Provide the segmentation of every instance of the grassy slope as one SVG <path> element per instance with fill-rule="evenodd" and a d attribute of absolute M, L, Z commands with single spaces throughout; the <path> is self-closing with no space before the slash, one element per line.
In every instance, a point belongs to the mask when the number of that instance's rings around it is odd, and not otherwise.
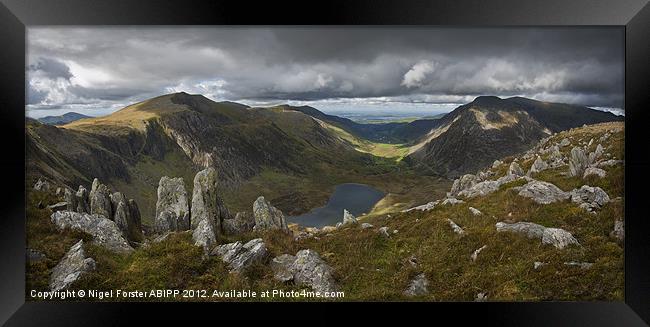
<path fill-rule="evenodd" d="M 308 248 L 316 250 L 334 269 L 335 276 L 346 295 L 345 300 L 405 300 L 402 292 L 415 275 L 424 272 L 429 280 L 430 295 L 418 299 L 439 301 L 450 300 L 470 301 L 480 292 L 487 292 L 490 300 L 622 300 L 624 280 L 623 267 L 623 247 L 608 236 L 616 219 L 623 216 L 623 200 L 613 200 L 595 215 L 589 214 L 567 201 L 548 205 L 539 205 L 507 189 L 522 182 L 513 182 L 492 195 L 473 199 L 459 205 L 439 207 L 427 212 L 392 213 L 390 218 L 386 215 L 372 215 L 362 219 L 377 226 L 385 226 L 399 231 L 388 239 L 379 236 L 375 229 L 361 230 L 357 225 L 315 238 L 298 241 L 280 233 L 252 234 L 218 240 L 222 243 L 262 236 L 273 256 Z M 140 249 L 127 256 L 117 256 L 90 245 L 88 253 L 98 261 L 98 271 L 85 275 L 73 288 L 114 289 L 119 288 L 127 290 L 161 288 L 192 289 L 250 289 L 260 291 L 271 289 L 298 289 L 292 285 L 283 285 L 273 280 L 268 266 L 255 266 L 240 275 L 227 273 L 223 263 L 214 258 L 202 260 L 200 250 L 192 246 L 189 233 L 181 233 L 148 248 Z M 49 259 L 44 262 L 28 265 L 28 288 L 44 289 L 51 268 L 70 245 L 83 236 L 69 232 L 59 233 L 53 230 L 46 210 L 34 208 L 41 195 L 30 197 L 28 213 L 28 247 L 45 252 Z M 559 250 L 515 234 L 495 232 L 494 224 L 502 220 L 535 222 L 546 226 L 561 227 L 573 233 L 582 245 Z M 560 171 L 546 171 L 535 178 L 552 181 L 565 190 L 584 184 L 603 186 L 612 199 L 623 196 L 622 168 L 610 167 L 606 179 L 581 181 L 559 175 Z M 578 138 L 588 141 L 592 134 L 600 136 L 602 127 L 589 128 L 558 134 L 552 142 L 569 135 L 575 145 Z M 606 150 L 623 159 L 623 135 L 622 130 L 609 140 L 614 144 Z M 448 217 L 466 230 L 464 237 L 454 234 L 446 221 Z M 589 270 L 563 265 L 567 261 L 582 261 L 595 263 Z M 470 259 L 471 252 L 487 244 L 474 263 Z M 483 211 L 483 216 L 472 216 L 468 209 L 469 205 Z M 413 267 L 406 261 L 412 254 L 418 258 L 419 267 Z M 541 270 L 533 270 L 533 261 L 548 262 Z"/>

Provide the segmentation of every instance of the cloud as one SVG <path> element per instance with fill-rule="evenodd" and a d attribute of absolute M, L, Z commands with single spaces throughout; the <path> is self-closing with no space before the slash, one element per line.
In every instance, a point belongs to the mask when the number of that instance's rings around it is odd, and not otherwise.
<path fill-rule="evenodd" d="M 158 95 L 181 90 L 191 93 L 201 93 L 214 99 L 247 102 L 315 102 L 331 99 L 344 100 L 386 98 L 393 102 L 410 103 L 463 103 L 479 95 L 526 96 L 547 100 L 559 99 L 577 104 L 613 108 L 623 108 L 623 30 L 619 28 L 460 28 L 316 27 L 302 28 L 184 27 L 36 27 L 28 29 L 27 88 L 28 108 L 86 108 L 90 111 L 98 108 L 117 107 Z"/>

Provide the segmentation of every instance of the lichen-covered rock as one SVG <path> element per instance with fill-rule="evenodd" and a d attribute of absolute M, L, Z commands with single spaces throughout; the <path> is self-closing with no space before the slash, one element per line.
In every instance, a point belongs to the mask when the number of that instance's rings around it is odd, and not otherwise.
<path fill-rule="evenodd" d="M 428 287 L 429 283 L 424 273 L 421 273 L 414 278 L 409 284 L 407 288 L 404 292 L 404 295 L 411 297 L 418 296 L 422 296 L 428 294 Z"/>
<path fill-rule="evenodd" d="M 292 281 L 294 277 L 294 273 L 292 270 L 292 266 L 296 259 L 294 255 L 284 254 L 277 257 L 273 258 L 270 264 L 271 268 L 274 273 L 274 278 L 282 282 Z"/>
<path fill-rule="evenodd" d="M 129 252 L 133 250 L 124 237 L 121 231 L 114 222 L 102 216 L 68 211 L 58 211 L 51 214 L 51 220 L 59 230 L 66 229 L 66 228 L 79 230 L 87 233 L 91 235 L 94 243 L 116 252 Z"/>
<path fill-rule="evenodd" d="M 76 213 L 77 207 L 77 199 L 75 194 L 71 189 L 67 188 L 65 188 L 64 193 L 64 197 L 65 201 L 67 204 L 67 211 L 75 211 Z"/>
<path fill-rule="evenodd" d="M 80 213 L 90 213 L 89 198 L 89 193 L 86 188 L 80 185 L 78 190 L 75 195 L 77 200 L 77 204 L 76 211 Z"/>
<path fill-rule="evenodd" d="M 344 208 L 343 215 L 343 219 L 342 224 L 343 226 L 351 224 L 355 224 L 359 222 L 358 221 L 354 215 L 353 215 L 345 209 Z"/>
<path fill-rule="evenodd" d="M 273 206 L 261 196 L 256 199 L 253 205 L 253 214 L 255 222 L 254 230 L 271 230 L 278 229 L 288 231 L 288 228 L 285 219 L 284 214 L 278 209 Z"/>
<path fill-rule="evenodd" d="M 606 177 L 606 171 L 602 169 L 594 167 L 589 167 L 585 169 L 583 176 L 583 178 L 587 178 L 589 176 L 596 176 L 602 178 Z"/>
<path fill-rule="evenodd" d="M 60 211 L 67 210 L 68 206 L 68 203 L 64 201 L 63 202 L 59 202 L 51 205 L 48 205 L 47 208 L 48 209 L 54 212 L 56 211 Z"/>
<path fill-rule="evenodd" d="M 579 245 L 578 241 L 574 238 L 572 234 L 562 229 L 556 228 L 548 228 L 534 223 L 526 222 L 519 222 L 510 224 L 503 222 L 498 222 L 496 225 L 497 232 L 512 232 L 520 234 L 532 239 L 539 239 L 544 244 L 552 245 L 558 249 L 562 249 L 569 245 L 574 244 Z"/>
<path fill-rule="evenodd" d="M 450 219 L 447 219 L 448 224 L 449 224 L 452 229 L 454 233 L 461 235 L 464 234 L 464 230 L 454 222 Z"/>
<path fill-rule="evenodd" d="M 479 216 L 482 215 L 482 212 L 479 210 L 473 207 L 469 207 L 470 212 L 475 216 Z"/>
<path fill-rule="evenodd" d="M 569 140 L 567 139 L 569 138 L 564 138 L 560 141 L 559 145 L 560 147 L 564 147 L 569 145 L 571 144 Z"/>
<path fill-rule="evenodd" d="M 201 171 L 196 174 L 193 183 L 193 190 L 191 212 L 191 223 L 193 230 L 193 238 L 195 245 L 203 247 L 207 251 L 215 243 L 217 238 L 221 233 L 221 220 L 222 220 L 217 198 L 217 174 L 214 168 L 210 167 Z"/>
<path fill-rule="evenodd" d="M 463 203 L 465 202 L 462 200 L 461 200 L 451 197 L 447 198 L 445 198 L 441 203 L 441 205 L 453 205 Z"/>
<path fill-rule="evenodd" d="M 601 161 L 594 164 L 594 166 L 599 168 L 603 167 L 607 167 L 614 166 L 619 164 L 623 164 L 623 160 L 619 160 L 609 159 L 610 160 Z"/>
<path fill-rule="evenodd" d="M 246 212 L 237 212 L 234 218 L 228 218 L 222 220 L 222 228 L 223 232 L 227 235 L 234 235 L 248 232 L 252 231 L 255 225 L 255 218 L 250 213 Z"/>
<path fill-rule="evenodd" d="M 47 180 L 43 180 L 39 178 L 37 182 L 35 184 L 33 188 L 34 190 L 39 191 L 45 192 L 49 192 L 51 187 L 48 181 Z"/>
<path fill-rule="evenodd" d="M 305 285 L 311 287 L 313 291 L 320 292 L 333 292 L 338 290 L 339 288 L 334 279 L 332 273 L 332 268 L 324 261 L 323 261 L 318 253 L 310 249 L 305 249 L 297 252 L 295 259 L 290 268 L 293 273 L 293 280 L 298 285 Z"/>
<path fill-rule="evenodd" d="M 571 154 L 569 158 L 569 176 L 582 176 L 585 170 L 589 165 L 589 160 L 582 147 L 575 147 L 571 149 Z"/>
<path fill-rule="evenodd" d="M 625 228 L 624 221 L 622 220 L 616 220 L 614 226 L 613 231 L 609 235 L 615 238 L 621 242 L 624 242 L 625 238 Z"/>
<path fill-rule="evenodd" d="M 611 200 L 605 191 L 598 187 L 592 187 L 584 184 L 581 188 L 571 191 L 571 200 L 587 211 L 592 212 L 600 209 Z"/>
<path fill-rule="evenodd" d="M 598 160 L 604 153 L 604 149 L 602 145 L 600 144 L 598 144 L 596 148 L 593 152 L 589 153 L 589 162 L 592 163 Z"/>
<path fill-rule="evenodd" d="M 524 174 L 523 170 L 522 169 L 516 161 L 513 161 L 510 165 L 508 170 L 507 173 L 509 175 L 519 176 L 523 176 Z"/>
<path fill-rule="evenodd" d="M 474 175 L 470 174 L 466 174 L 455 180 L 454 181 L 450 191 L 450 195 L 452 196 L 456 196 L 460 192 L 471 187 L 475 184 L 480 181 L 478 177 Z"/>
<path fill-rule="evenodd" d="M 492 165 L 491 168 L 494 169 L 498 168 L 502 163 L 503 165 L 503 162 L 499 160 L 495 160 Z"/>
<path fill-rule="evenodd" d="M 222 260 L 228 264 L 230 271 L 238 273 L 256 263 L 262 263 L 268 258 L 268 251 L 262 239 L 258 238 L 243 244 L 239 241 L 218 246 L 209 254 L 219 256 Z"/>
<path fill-rule="evenodd" d="M 83 240 L 80 240 L 79 242 L 72 246 L 57 265 L 53 268 L 49 284 L 51 291 L 58 291 L 66 289 L 71 284 L 80 278 L 85 273 L 95 270 L 96 266 L 96 263 L 94 259 L 86 257 L 85 253 Z"/>
<path fill-rule="evenodd" d="M 160 179 L 157 191 L 158 199 L 156 205 L 155 232 L 160 233 L 164 233 L 170 231 L 184 231 L 190 229 L 190 210 L 188 200 L 188 196 L 182 178 L 171 178 L 164 176 Z"/>
<path fill-rule="evenodd" d="M 126 239 L 132 241 L 139 241 L 143 238 L 142 233 L 142 227 L 140 221 L 140 214 L 134 200 L 129 200 L 120 192 L 116 192 L 110 195 L 110 199 L 113 213 L 114 213 L 113 220 L 117 226 L 122 232 Z"/>
<path fill-rule="evenodd" d="M 550 183 L 541 181 L 533 180 L 524 185 L 519 187 L 514 187 L 511 189 L 517 192 L 519 196 L 530 198 L 536 202 L 542 204 L 549 204 L 554 202 L 566 200 L 570 197 L 569 193 L 563 191 L 556 186 Z"/>
<path fill-rule="evenodd" d="M 110 197 L 111 193 L 109 189 L 106 185 L 100 183 L 96 177 L 93 181 L 90 193 L 89 192 L 90 212 L 92 214 L 96 214 L 101 215 L 109 219 L 113 219 L 113 210 L 111 201 Z"/>
<path fill-rule="evenodd" d="M 528 175 L 530 175 L 535 174 L 547 169 L 550 166 L 539 156 L 537 156 L 537 157 L 530 169 L 528 173 Z"/>
<path fill-rule="evenodd" d="M 441 200 L 435 200 L 437 201 L 432 201 L 427 203 L 423 205 L 418 206 L 403 210 L 401 211 L 404 212 L 408 212 L 416 210 L 424 211 L 428 211 L 432 209 L 441 202 L 439 201 Z"/>

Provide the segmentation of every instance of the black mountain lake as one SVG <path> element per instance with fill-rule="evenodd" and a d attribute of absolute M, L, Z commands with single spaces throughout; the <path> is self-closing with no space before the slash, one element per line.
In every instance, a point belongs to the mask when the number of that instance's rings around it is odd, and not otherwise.
<path fill-rule="evenodd" d="M 367 185 L 352 183 L 338 184 L 325 206 L 313 209 L 309 212 L 298 216 L 293 216 L 287 217 L 288 222 L 297 224 L 308 227 L 313 227 L 334 226 L 343 220 L 343 210 L 346 209 L 352 214 L 356 216 L 369 212 L 378 201 L 384 197 L 384 193 Z"/>

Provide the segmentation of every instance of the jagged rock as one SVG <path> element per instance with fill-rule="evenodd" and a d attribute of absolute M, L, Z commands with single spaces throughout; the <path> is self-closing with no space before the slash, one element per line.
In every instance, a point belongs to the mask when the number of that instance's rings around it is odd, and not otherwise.
<path fill-rule="evenodd" d="M 294 255 L 284 254 L 277 257 L 273 258 L 270 264 L 271 269 L 274 273 L 274 278 L 282 282 L 292 281 L 294 277 L 294 273 L 292 270 L 292 266 L 296 259 Z"/>
<path fill-rule="evenodd" d="M 219 256 L 222 260 L 228 264 L 231 272 L 239 272 L 255 263 L 263 263 L 268 255 L 268 251 L 261 237 L 250 241 L 244 244 L 237 242 L 220 245 L 214 248 L 214 250 L 209 254 Z"/>
<path fill-rule="evenodd" d="M 57 187 L 56 192 L 55 190 L 55 195 L 59 197 L 64 195 L 64 189 L 60 187 Z"/>
<path fill-rule="evenodd" d="M 471 207 L 469 207 L 470 212 L 475 216 L 483 215 L 482 214 L 482 212 L 475 208 Z"/>
<path fill-rule="evenodd" d="M 65 202 L 58 202 L 58 203 L 47 206 L 48 209 L 54 212 L 56 211 L 60 211 L 67 210 L 68 208 L 68 203 L 64 201 Z"/>
<path fill-rule="evenodd" d="M 450 195 L 452 196 L 456 196 L 460 192 L 471 187 L 480 181 L 478 177 L 474 175 L 470 174 L 466 174 L 455 180 L 454 181 L 450 191 Z"/>
<path fill-rule="evenodd" d="M 86 188 L 80 185 L 78 190 L 75 195 L 77 199 L 77 206 L 76 211 L 80 213 L 88 213 L 90 212 L 89 203 L 89 193 Z"/>
<path fill-rule="evenodd" d="M 288 274 L 292 274 L 294 282 L 298 285 L 311 287 L 313 291 L 324 293 L 337 291 L 339 288 L 332 275 L 332 268 L 324 261 L 323 261 L 318 253 L 310 249 L 305 249 L 297 252 L 295 258 L 287 270 L 287 274 L 280 276 L 288 279 Z M 293 256 L 288 256 L 284 258 L 285 262 L 291 260 Z"/>
<path fill-rule="evenodd" d="M 385 226 L 380 228 L 379 227 L 378 232 L 381 233 L 379 234 L 388 238 L 390 237 L 390 235 L 388 231 L 388 227 Z"/>
<path fill-rule="evenodd" d="M 584 150 L 580 147 L 575 147 L 571 149 L 571 154 L 569 160 L 569 176 L 573 177 L 574 176 L 582 176 L 585 170 L 589 165 L 589 158 L 585 154 Z"/>
<path fill-rule="evenodd" d="M 217 238 L 221 233 L 221 214 L 217 205 L 217 174 L 214 168 L 210 167 L 201 171 L 196 174 L 193 183 L 193 191 L 191 209 L 191 224 L 193 231 L 192 235 L 196 246 L 202 246 L 206 252 L 215 243 Z"/>
<path fill-rule="evenodd" d="M 569 140 L 566 138 L 565 138 L 561 140 L 559 144 L 560 147 L 564 147 L 569 145 L 571 144 Z"/>
<path fill-rule="evenodd" d="M 64 193 L 64 197 L 65 201 L 67 204 L 67 211 L 76 211 L 77 207 L 77 199 L 75 194 L 70 189 L 66 188 L 65 187 Z"/>
<path fill-rule="evenodd" d="M 101 215 L 109 219 L 113 219 L 113 209 L 110 197 L 111 194 L 109 188 L 105 185 L 100 183 L 96 177 L 93 181 L 91 189 L 89 196 L 90 208 L 90 214 L 96 214 Z"/>
<path fill-rule="evenodd" d="M 358 221 L 355 216 L 350 213 L 345 209 L 344 210 L 343 215 L 343 219 L 342 224 L 343 226 L 351 224 L 357 224 L 358 222 Z"/>
<path fill-rule="evenodd" d="M 572 201 L 577 204 L 582 208 L 590 212 L 593 212 L 600 209 L 607 203 L 611 200 L 605 191 L 598 187 L 592 187 L 587 185 L 583 185 L 580 189 L 575 189 L 570 193 Z"/>
<path fill-rule="evenodd" d="M 547 169 L 549 166 L 541 157 L 537 156 L 537 157 L 530 169 L 528 173 L 528 175 L 530 175 L 535 174 Z"/>
<path fill-rule="evenodd" d="M 604 149 L 602 145 L 600 144 L 598 144 L 594 152 L 591 152 L 589 155 L 589 162 L 592 163 L 599 159 L 604 153 Z"/>
<path fill-rule="evenodd" d="M 428 287 L 429 283 L 424 273 L 421 273 L 414 278 L 410 283 L 406 290 L 404 291 L 404 295 L 411 297 L 416 296 L 422 296 L 428 294 Z"/>
<path fill-rule="evenodd" d="M 474 301 L 477 302 L 483 302 L 487 301 L 488 297 L 487 298 L 487 293 L 481 292 L 482 293 L 478 293 Z"/>
<path fill-rule="evenodd" d="M 601 178 L 606 177 L 606 171 L 602 169 L 593 167 L 589 167 L 585 169 L 583 176 L 583 178 L 587 178 L 587 177 L 592 175 L 597 176 Z"/>
<path fill-rule="evenodd" d="M 534 270 L 538 270 L 542 268 L 544 266 L 548 264 L 542 262 L 536 261 L 533 266 L 534 268 Z"/>
<path fill-rule="evenodd" d="M 451 197 L 452 198 L 447 198 L 442 201 L 441 204 L 441 205 L 445 205 L 450 204 L 448 205 L 453 205 L 461 203 L 465 203 L 464 202 L 463 200 L 459 200 L 455 198 Z"/>
<path fill-rule="evenodd" d="M 114 214 L 113 220 L 119 229 L 120 229 L 127 240 L 138 241 L 142 239 L 142 227 L 140 221 L 140 214 L 134 200 L 127 200 L 123 194 L 119 192 L 111 194 L 110 199 Z"/>
<path fill-rule="evenodd" d="M 473 252 L 470 258 L 471 258 L 472 261 L 476 261 L 477 258 L 481 251 L 483 251 L 486 247 L 487 249 L 487 245 L 483 245 L 483 246 Z"/>
<path fill-rule="evenodd" d="M 41 252 L 33 249 L 27 249 L 26 254 L 26 261 L 29 263 L 34 263 L 42 261 L 42 260 L 46 259 L 46 255 Z"/>
<path fill-rule="evenodd" d="M 542 243 L 552 245 L 559 249 L 562 249 L 571 244 L 579 244 L 577 240 L 568 232 L 562 229 L 556 228 L 548 228 L 534 223 L 526 222 L 519 222 L 510 224 L 503 222 L 498 222 L 496 225 L 497 232 L 512 232 L 524 235 L 529 238 L 534 239 L 540 239 Z"/>
<path fill-rule="evenodd" d="M 80 240 L 79 242 L 72 246 L 59 263 L 53 268 L 49 285 L 52 291 L 58 291 L 66 289 L 71 284 L 79 279 L 85 273 L 95 270 L 96 266 L 96 263 L 94 259 L 86 257 L 83 246 L 84 246 L 83 240 Z"/>
<path fill-rule="evenodd" d="M 255 219 L 250 213 L 246 212 L 237 212 L 234 218 L 226 219 L 222 219 L 222 229 L 225 234 L 229 235 L 233 235 L 245 233 L 252 231 L 255 224 Z"/>
<path fill-rule="evenodd" d="M 593 265 L 593 263 L 585 262 L 578 262 L 572 261 L 570 262 L 565 262 L 564 265 L 578 267 L 582 269 L 588 269 L 592 267 Z"/>
<path fill-rule="evenodd" d="M 522 169 L 516 161 L 513 161 L 510 165 L 507 174 L 510 175 L 519 176 L 523 176 L 524 174 L 523 170 Z"/>
<path fill-rule="evenodd" d="M 367 229 L 375 227 L 371 224 L 367 223 L 362 223 L 361 225 L 361 229 Z"/>
<path fill-rule="evenodd" d="M 494 169 L 498 168 L 502 163 L 503 165 L 503 162 L 499 160 L 495 160 L 492 165 L 491 168 Z"/>
<path fill-rule="evenodd" d="M 164 176 L 160 179 L 157 191 L 158 199 L 156 205 L 155 232 L 160 233 L 164 233 L 170 231 L 184 231 L 190 229 L 190 211 L 188 200 L 188 196 L 182 178 L 171 178 Z"/>
<path fill-rule="evenodd" d="M 102 216 L 90 214 L 67 211 L 58 211 L 51 214 L 51 220 L 59 230 L 67 228 L 79 230 L 87 233 L 91 235 L 95 243 L 112 251 L 119 252 L 129 252 L 133 250 L 124 237 L 121 231 L 117 226 L 115 222 L 108 219 Z"/>
<path fill-rule="evenodd" d="M 563 191 L 556 186 L 550 183 L 541 181 L 535 181 L 537 180 L 529 182 L 522 186 L 518 187 L 514 187 L 511 189 L 517 192 L 519 196 L 530 198 L 536 202 L 542 204 L 549 204 L 554 202 L 566 200 L 570 197 L 569 193 Z"/>
<path fill-rule="evenodd" d="M 623 160 L 618 160 L 611 159 L 603 161 L 594 164 L 595 167 L 599 168 L 604 167 L 608 167 L 613 166 L 619 164 L 623 164 Z"/>
<path fill-rule="evenodd" d="M 614 225 L 614 229 L 609 235 L 617 239 L 622 242 L 624 242 L 625 238 L 625 233 L 624 228 L 625 230 L 624 221 L 622 220 L 616 220 Z"/>
<path fill-rule="evenodd" d="M 455 233 L 460 235 L 464 234 L 464 230 L 454 222 L 450 219 L 447 219 L 447 221 L 454 232 Z"/>
<path fill-rule="evenodd" d="M 37 182 L 35 184 L 33 188 L 34 190 L 38 191 L 49 192 L 51 187 L 48 181 L 46 180 L 42 180 L 39 178 Z"/>
<path fill-rule="evenodd" d="M 253 212 L 255 223 L 254 230 L 266 230 L 279 229 L 289 231 L 283 213 L 278 209 L 274 207 L 268 202 L 267 202 L 263 196 L 259 196 L 253 205 Z"/>

